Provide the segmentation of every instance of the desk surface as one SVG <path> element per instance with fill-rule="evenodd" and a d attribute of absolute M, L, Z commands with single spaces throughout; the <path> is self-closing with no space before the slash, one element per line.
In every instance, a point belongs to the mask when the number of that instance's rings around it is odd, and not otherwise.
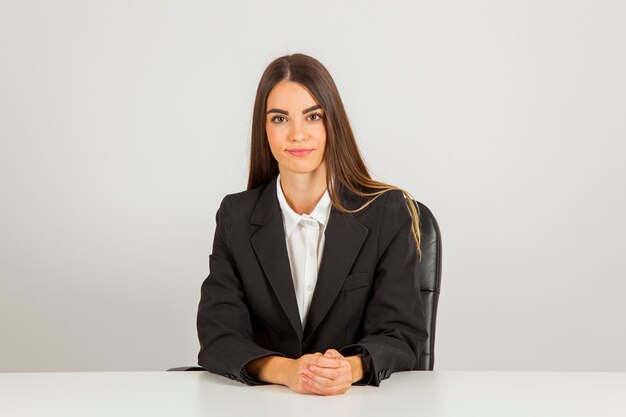
<path fill-rule="evenodd" d="M 626 416 L 626 373 L 564 372 L 502 372 L 437 371 L 433 372 L 403 372 L 394 374 L 378 387 L 353 386 L 345 395 L 327 397 L 295 394 L 283 386 L 248 386 L 205 372 L 117 372 L 53 373 L 0 373 L 0 416 L 116 416 L 248 416 L 297 417 L 397 416 L 403 414 L 415 416 L 586 416 Z"/>

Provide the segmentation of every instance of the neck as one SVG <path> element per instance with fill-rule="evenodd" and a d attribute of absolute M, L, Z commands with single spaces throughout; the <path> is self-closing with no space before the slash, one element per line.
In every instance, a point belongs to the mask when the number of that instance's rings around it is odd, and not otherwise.
<path fill-rule="evenodd" d="M 306 173 L 296 173 L 289 171 L 281 171 L 280 178 L 280 185 L 286 200 L 290 207 L 298 214 L 310 214 L 313 210 L 327 189 L 325 169 L 318 169 L 314 171 Z"/>

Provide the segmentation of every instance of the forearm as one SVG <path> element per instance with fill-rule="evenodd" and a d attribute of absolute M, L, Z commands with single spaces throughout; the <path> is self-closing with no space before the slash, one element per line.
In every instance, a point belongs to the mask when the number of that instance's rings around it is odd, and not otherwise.
<path fill-rule="evenodd" d="M 287 385 L 285 378 L 288 367 L 293 364 L 294 360 L 293 359 L 277 356 L 265 356 L 249 362 L 246 366 L 246 370 L 250 376 L 252 376 L 262 381 L 274 384 Z"/>

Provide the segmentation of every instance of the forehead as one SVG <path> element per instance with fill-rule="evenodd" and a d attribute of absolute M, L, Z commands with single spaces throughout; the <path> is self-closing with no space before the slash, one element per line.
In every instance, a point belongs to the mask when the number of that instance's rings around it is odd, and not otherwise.
<path fill-rule="evenodd" d="M 270 92 L 267 99 L 267 107 L 274 107 L 283 108 L 290 107 L 309 107 L 318 103 L 305 87 L 301 84 L 291 81 L 281 81 L 274 86 Z"/>

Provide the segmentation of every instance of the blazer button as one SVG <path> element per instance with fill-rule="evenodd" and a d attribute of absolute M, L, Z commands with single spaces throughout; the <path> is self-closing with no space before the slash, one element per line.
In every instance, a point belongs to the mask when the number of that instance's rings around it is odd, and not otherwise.
<path fill-rule="evenodd" d="M 391 373 L 389 369 L 388 368 L 385 372 L 385 378 L 389 378 L 389 377 Z"/>

